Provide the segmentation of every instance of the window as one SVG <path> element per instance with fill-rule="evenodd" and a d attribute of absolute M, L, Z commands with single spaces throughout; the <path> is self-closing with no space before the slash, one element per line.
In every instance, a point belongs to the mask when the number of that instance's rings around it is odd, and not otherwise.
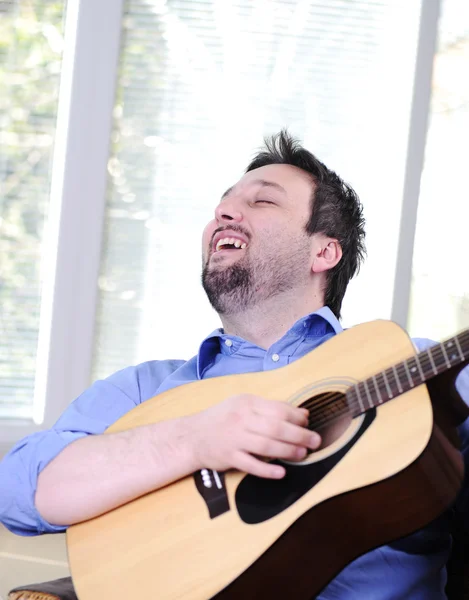
<path fill-rule="evenodd" d="M 426 3 L 403 0 L 341 0 L 310 2 L 303 0 L 226 0 L 68 0 L 64 27 L 65 1 L 0 1 L 0 315 L 0 452 L 31 431 L 51 426 L 67 405 L 94 380 L 130 364 L 157 358 L 187 358 L 195 353 L 202 338 L 220 324 L 200 288 L 201 233 L 224 190 L 239 177 L 264 136 L 286 127 L 357 190 L 363 201 L 367 223 L 369 256 L 359 277 L 350 286 L 343 308 L 344 326 L 375 318 L 390 318 L 399 234 L 406 165 L 413 166 L 407 155 L 414 77 L 418 70 L 419 29 L 436 31 L 438 0 Z M 467 307 L 463 265 L 466 254 L 464 182 L 468 94 L 466 81 L 468 22 L 466 0 L 445 0 L 439 26 L 440 34 L 433 89 L 431 118 L 416 234 L 410 322 L 411 334 L 440 337 L 464 326 Z M 43 258 L 47 240 L 56 246 Z M 434 52 L 426 46 L 426 60 L 429 65 Z"/>
<path fill-rule="evenodd" d="M 469 218 L 469 194 L 467 188 L 467 168 L 469 153 L 469 80 L 466 75 L 469 64 L 469 5 L 463 0 L 444 0 L 439 29 L 438 51 L 435 58 L 432 91 L 430 122 L 422 178 L 413 262 L 411 297 L 409 316 L 409 331 L 416 336 L 427 336 L 439 342 L 469 326 L 469 280 L 467 274 L 468 253 L 467 238 L 467 225 Z"/>
<path fill-rule="evenodd" d="M 63 43 L 64 1 L 0 1 L 0 307 L 0 418 L 27 418 L 32 416 L 41 300 L 41 259 L 44 228 L 48 215 L 52 157 L 55 132 Z"/>
<path fill-rule="evenodd" d="M 261 145 L 263 136 L 286 126 L 325 162 L 351 182 L 362 197 L 368 219 L 370 257 L 358 282 L 349 293 L 343 315 L 348 323 L 389 315 L 400 212 L 400 202 L 419 26 L 420 2 L 345 0 L 330 2 L 274 1 L 246 0 L 242 2 L 128 0 L 125 4 L 117 100 L 115 105 L 111 155 L 108 166 L 109 178 L 92 379 L 105 376 L 118 369 L 143 360 L 163 358 L 188 358 L 195 353 L 202 338 L 219 325 L 217 315 L 211 310 L 200 286 L 200 235 L 224 190 L 241 176 L 251 154 Z M 361 299 L 373 289 L 372 307 Z"/>

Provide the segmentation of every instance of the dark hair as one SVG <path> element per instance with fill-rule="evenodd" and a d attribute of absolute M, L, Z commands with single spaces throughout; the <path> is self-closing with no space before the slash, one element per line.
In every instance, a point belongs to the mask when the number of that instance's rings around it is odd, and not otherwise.
<path fill-rule="evenodd" d="M 337 239 L 341 246 L 343 255 L 338 264 L 327 273 L 325 296 L 324 302 L 339 319 L 343 299 L 348 283 L 358 271 L 366 253 L 364 242 L 365 233 L 362 206 L 356 192 L 334 172 L 330 170 L 286 131 L 282 129 L 280 133 L 264 139 L 265 146 L 254 158 L 247 167 L 246 172 L 271 164 L 287 164 L 297 167 L 310 174 L 315 186 L 311 203 L 311 214 L 305 228 L 308 234 L 320 233 Z"/>

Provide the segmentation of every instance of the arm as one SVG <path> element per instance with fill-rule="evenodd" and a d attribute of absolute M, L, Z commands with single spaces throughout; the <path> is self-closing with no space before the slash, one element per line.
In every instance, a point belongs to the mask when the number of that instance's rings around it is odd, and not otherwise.
<path fill-rule="evenodd" d="M 143 427 L 127 432 L 102 435 L 107 428 L 139 403 L 155 395 L 160 385 L 183 361 L 155 361 L 135 367 L 125 369 L 104 380 L 95 383 L 70 405 L 52 429 L 34 434 L 19 442 L 0 463 L 0 519 L 14 534 L 27 535 L 64 531 L 67 524 L 91 517 L 203 467 L 222 470 L 234 467 L 262 477 L 282 477 L 285 469 L 256 459 L 254 455 L 293 459 L 303 457 L 307 447 L 314 449 L 318 444 L 318 436 L 297 425 L 306 424 L 306 414 L 300 409 L 259 398 L 254 402 L 247 397 L 225 401 L 198 415 Z"/>
<path fill-rule="evenodd" d="M 73 524 L 96 516 L 205 467 L 220 470 L 238 468 L 259 476 L 276 478 L 284 476 L 284 468 L 256 459 L 253 454 L 292 460 L 304 458 L 307 448 L 316 449 L 320 440 L 318 435 L 306 429 L 308 412 L 304 410 L 255 396 L 240 395 L 231 397 L 207 410 L 190 416 L 149 425 L 118 433 L 94 436 L 78 440 L 69 446 L 50 463 L 39 476 L 36 498 L 36 507 L 43 518 L 55 524 Z"/>
<path fill-rule="evenodd" d="M 0 521 L 15 534 L 24 535 L 32 535 L 65 531 L 65 527 L 52 524 L 42 517 L 35 505 L 35 498 L 39 476 L 49 464 L 69 446 L 83 439 L 100 435 L 113 423 L 144 400 L 153 396 L 161 383 L 180 366 L 181 361 L 152 361 L 135 367 L 131 367 L 118 372 L 104 380 L 96 382 L 71 403 L 51 429 L 35 433 L 19 441 L 0 462 Z"/>
<path fill-rule="evenodd" d="M 57 525 L 70 525 L 96 516 L 193 472 L 197 469 L 196 460 L 189 441 L 190 422 L 186 417 L 113 434 L 88 436 L 74 442 L 63 450 L 39 475 L 35 500 L 36 508 L 45 520 Z"/>

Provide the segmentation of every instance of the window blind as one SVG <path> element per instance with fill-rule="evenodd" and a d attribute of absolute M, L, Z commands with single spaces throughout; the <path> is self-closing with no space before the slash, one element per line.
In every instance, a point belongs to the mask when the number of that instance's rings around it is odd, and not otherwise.
<path fill-rule="evenodd" d="M 389 273 L 376 293 L 368 318 L 373 318 L 373 309 L 386 313 L 394 264 L 419 18 L 420 3 L 400 0 L 271 0 L 127 0 L 123 25 L 123 40 L 111 152 L 104 243 L 100 277 L 92 380 L 129 365 L 147 359 L 186 358 L 196 353 L 201 339 L 219 325 L 217 315 L 211 310 L 200 286 L 202 230 L 224 191 L 238 179 L 264 137 L 286 127 L 308 148 L 356 187 L 364 202 L 372 233 L 368 246 L 379 248 L 379 255 L 363 271 L 361 282 L 376 284 L 377 271 Z M 351 320 L 360 319 L 360 287 L 344 310 Z"/>
<path fill-rule="evenodd" d="M 32 412 L 41 294 L 40 264 L 42 235 L 48 209 L 52 151 L 54 138 L 63 41 L 63 22 L 65 6 L 64 1 L 14 0 L 0 2 L 0 418 L 29 418 Z"/>

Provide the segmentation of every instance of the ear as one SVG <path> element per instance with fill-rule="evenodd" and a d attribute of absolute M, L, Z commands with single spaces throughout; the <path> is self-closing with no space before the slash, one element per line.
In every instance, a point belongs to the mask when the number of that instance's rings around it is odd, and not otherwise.
<path fill-rule="evenodd" d="M 327 271 L 336 266 L 342 257 L 342 249 L 338 241 L 338 240 L 321 236 L 316 239 L 313 248 L 313 259 L 311 269 L 311 273 L 319 273 Z"/>

